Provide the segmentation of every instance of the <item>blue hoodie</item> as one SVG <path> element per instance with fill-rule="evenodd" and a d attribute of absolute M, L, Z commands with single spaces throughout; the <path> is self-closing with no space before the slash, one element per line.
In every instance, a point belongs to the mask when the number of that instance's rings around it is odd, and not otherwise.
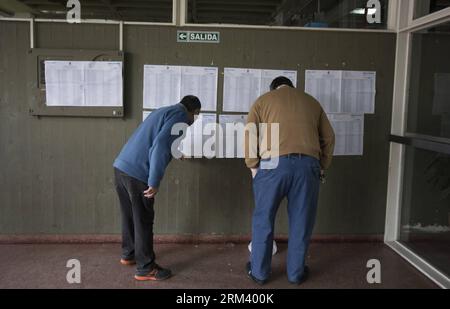
<path fill-rule="evenodd" d="M 186 108 L 181 104 L 175 105 L 161 108 L 151 112 L 150 114 L 136 130 L 127 142 L 114 162 L 113 166 L 130 176 L 148 184 L 151 187 L 158 188 L 163 177 L 166 168 L 172 158 L 171 149 L 172 143 L 182 134 L 176 135 L 171 135 L 172 126 L 177 123 L 189 124 L 189 121 Z"/>

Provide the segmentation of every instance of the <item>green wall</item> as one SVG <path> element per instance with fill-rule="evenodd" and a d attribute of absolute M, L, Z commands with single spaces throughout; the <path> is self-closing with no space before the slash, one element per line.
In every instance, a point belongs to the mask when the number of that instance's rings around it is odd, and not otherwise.
<path fill-rule="evenodd" d="M 125 76 L 125 119 L 89 118 L 54 118 L 29 116 L 26 91 L 34 79 L 27 76 L 27 55 L 30 40 L 28 23 L 0 21 L 0 234 L 85 234 L 118 233 L 120 220 L 118 204 L 113 185 L 112 161 L 142 119 L 143 64 L 200 65 L 219 66 L 219 114 L 222 109 L 223 67 L 249 67 L 273 69 L 298 69 L 299 88 L 304 88 L 304 69 L 372 70 L 377 72 L 376 114 L 365 116 L 364 157 L 335 157 L 327 184 L 322 187 L 315 234 L 382 234 L 384 230 L 389 152 L 388 136 L 390 132 L 395 50 L 395 33 L 370 33 L 243 29 L 221 29 L 221 44 L 188 44 L 176 43 L 176 27 L 124 26 Z M 159 234 L 206 234 L 247 235 L 250 231 L 253 202 L 250 176 L 242 160 L 210 160 L 204 159 L 170 163 L 156 202 L 155 232 Z M 62 49 L 118 49 L 119 41 L 118 25 L 72 25 L 60 23 L 36 23 L 36 47 Z M 285 204 L 280 208 L 276 229 L 277 233 L 286 233 L 288 228 Z"/>

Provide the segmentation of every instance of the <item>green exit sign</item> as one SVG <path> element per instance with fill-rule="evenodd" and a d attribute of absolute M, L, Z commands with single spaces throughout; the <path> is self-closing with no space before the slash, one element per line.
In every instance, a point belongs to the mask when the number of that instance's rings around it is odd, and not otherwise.
<path fill-rule="evenodd" d="M 177 31 L 177 42 L 194 43 L 220 43 L 220 32 L 214 32 L 194 31 Z"/>

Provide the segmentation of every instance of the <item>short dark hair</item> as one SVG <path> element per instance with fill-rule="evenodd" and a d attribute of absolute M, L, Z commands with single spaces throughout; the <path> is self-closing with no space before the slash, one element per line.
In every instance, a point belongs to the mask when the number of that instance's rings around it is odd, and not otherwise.
<path fill-rule="evenodd" d="M 286 85 L 292 88 L 294 88 L 292 81 L 286 77 L 282 76 L 279 76 L 273 80 L 270 86 L 270 90 L 272 91 L 283 85 Z"/>
<path fill-rule="evenodd" d="M 198 97 L 191 95 L 187 95 L 182 99 L 180 103 L 184 105 L 188 111 L 189 112 L 193 112 L 201 109 L 201 103 Z"/>

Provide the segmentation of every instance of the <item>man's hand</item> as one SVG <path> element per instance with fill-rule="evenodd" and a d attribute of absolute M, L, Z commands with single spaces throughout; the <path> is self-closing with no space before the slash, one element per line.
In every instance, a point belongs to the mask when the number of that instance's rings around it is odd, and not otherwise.
<path fill-rule="evenodd" d="M 326 179 L 325 170 L 321 170 L 320 175 L 320 180 L 322 184 L 325 184 L 326 183 Z"/>
<path fill-rule="evenodd" d="M 251 168 L 252 178 L 254 179 L 256 176 L 258 169 L 256 168 Z"/>
<path fill-rule="evenodd" d="M 151 199 L 149 198 L 154 198 L 155 196 L 158 192 L 158 188 L 154 188 L 150 186 L 149 187 L 146 191 L 143 192 L 145 197 Z"/>

